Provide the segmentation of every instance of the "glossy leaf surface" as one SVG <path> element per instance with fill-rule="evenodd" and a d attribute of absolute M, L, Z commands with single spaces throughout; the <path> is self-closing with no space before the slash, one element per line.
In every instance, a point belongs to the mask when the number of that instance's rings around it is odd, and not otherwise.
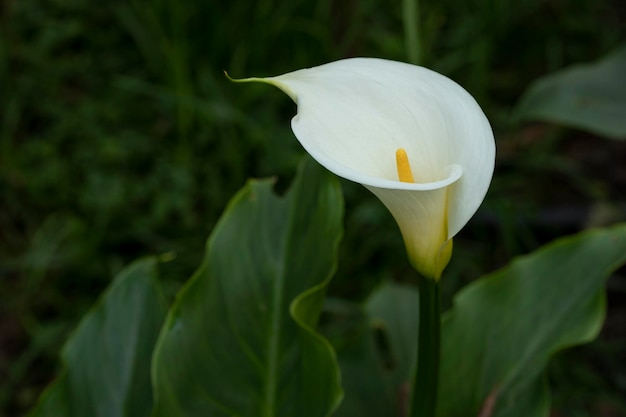
<path fill-rule="evenodd" d="M 160 338 L 154 365 L 155 379 L 156 417 L 184 416 L 299 417 L 328 416 L 341 399 L 338 369 L 331 345 L 314 330 L 320 312 L 326 286 L 335 268 L 337 247 L 342 231 L 343 202 L 337 180 L 308 159 L 301 167 L 298 177 L 285 198 L 274 194 L 272 181 L 250 181 L 233 199 L 209 239 L 203 265 L 179 295 Z"/>
<path fill-rule="evenodd" d="M 98 303 L 84 318 L 63 349 L 62 358 L 66 367 L 57 381 L 46 390 L 30 417 L 149 417 L 152 409 L 152 394 L 150 386 L 150 365 L 152 352 L 161 326 L 165 317 L 167 307 L 156 279 L 156 259 L 148 258 L 134 263 L 120 273 Z"/>
<path fill-rule="evenodd" d="M 390 370 L 395 364 L 386 361 L 380 349 L 388 346 L 384 329 L 371 322 L 363 308 L 355 303 L 343 301 L 339 303 L 328 303 L 325 313 L 327 317 L 325 321 L 324 332 L 332 342 L 337 352 L 342 375 L 342 385 L 346 395 L 333 417 L 376 416 L 397 416 L 400 404 L 398 394 L 394 388 L 396 384 L 391 380 L 392 374 Z"/>
<path fill-rule="evenodd" d="M 534 82 L 521 99 L 515 115 L 522 120 L 541 120 L 578 128 L 603 136 L 616 139 L 626 139 L 626 83 L 623 78 L 626 73 L 626 45 L 595 64 L 579 65 L 550 74 Z"/>
<path fill-rule="evenodd" d="M 559 350 L 593 340 L 601 328 L 605 312 L 603 290 L 606 279 L 617 268 L 626 262 L 626 225 L 621 225 L 609 229 L 590 231 L 556 241 L 529 255 L 516 259 L 512 264 L 469 285 L 456 296 L 453 308 L 445 314 L 442 329 L 442 353 L 438 417 L 488 416 L 493 417 L 547 417 L 550 408 L 549 392 L 544 376 L 544 371 L 550 357 Z M 379 289 L 366 304 L 370 315 L 370 339 L 374 338 L 374 328 L 383 328 L 387 335 L 388 346 L 378 346 L 378 353 L 362 356 L 369 361 L 363 367 L 382 380 L 388 381 L 388 389 L 395 393 L 392 397 L 402 400 L 413 363 L 417 338 L 409 335 L 410 328 L 416 336 L 419 297 L 416 288 L 407 285 L 387 284 Z M 344 402 L 372 401 L 367 392 L 355 386 L 353 393 L 347 390 Z M 342 367 L 345 381 L 358 378 L 356 371 L 349 367 Z M 349 360 L 350 350 L 340 348 L 338 352 L 341 364 Z M 377 404 L 389 404 L 384 390 Z M 396 407 L 391 407 L 386 414 L 397 415 Z"/>
<path fill-rule="evenodd" d="M 487 276 L 463 290 L 455 299 L 455 305 L 444 320 L 442 347 L 442 376 L 439 415 L 448 417 L 474 415 L 491 407 L 493 417 L 522 417 L 547 416 L 549 412 L 549 393 L 543 373 L 550 357 L 559 350 L 593 340 L 601 329 L 605 311 L 604 286 L 606 280 L 614 270 L 626 262 L 626 225 L 621 225 L 610 229 L 589 231 L 572 237 L 561 239 L 530 255 L 515 260 L 510 266 Z"/>

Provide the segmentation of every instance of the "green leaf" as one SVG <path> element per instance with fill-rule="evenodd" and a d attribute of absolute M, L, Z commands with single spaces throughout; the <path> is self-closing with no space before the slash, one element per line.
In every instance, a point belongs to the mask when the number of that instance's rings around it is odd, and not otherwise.
<path fill-rule="evenodd" d="M 63 373 L 48 387 L 40 397 L 39 401 L 29 415 L 29 417 L 43 417 L 47 416 L 54 417 L 61 417 L 72 416 L 72 410 L 70 396 L 68 389 L 69 386 L 66 374 Z"/>
<path fill-rule="evenodd" d="M 529 255 L 516 259 L 512 264 L 469 285 L 458 293 L 452 309 L 444 315 L 442 330 L 442 353 L 438 417 L 486 416 L 491 417 L 547 417 L 549 410 L 549 392 L 544 376 L 544 370 L 550 357 L 559 350 L 593 340 L 600 330 L 604 316 L 603 287 L 608 276 L 626 261 L 626 224 L 607 229 L 590 231 L 556 241 Z M 377 404 L 391 391 L 393 398 L 406 400 L 405 387 L 414 365 L 417 337 L 419 294 L 413 286 L 386 283 L 372 295 L 366 305 L 370 318 L 370 332 L 364 332 L 360 346 L 364 349 L 374 340 L 373 327 L 384 330 L 388 342 L 359 357 L 363 362 L 361 371 L 368 370 L 368 378 L 386 382 Z M 354 385 L 354 389 L 346 389 L 345 404 L 374 401 L 366 386 Z M 382 412 L 357 414 L 363 416 L 400 416 L 395 405 Z M 352 368 L 342 366 L 345 381 L 360 377 Z M 350 350 L 338 348 L 339 361 L 343 364 Z"/>
<path fill-rule="evenodd" d="M 559 240 L 529 255 L 515 260 L 510 266 L 487 276 L 463 289 L 456 297 L 453 309 L 445 316 L 442 333 L 442 360 L 439 409 L 438 415 L 444 417 L 478 416 L 481 411 L 492 417 L 543 417 L 549 414 L 549 392 L 544 379 L 544 370 L 550 357 L 559 350 L 594 340 L 601 328 L 604 316 L 604 285 L 607 278 L 613 271 L 626 262 L 626 224 L 604 230 L 595 230 Z"/>
<path fill-rule="evenodd" d="M 367 300 L 366 308 L 374 325 L 384 331 L 388 340 L 390 362 L 395 365 L 390 369 L 394 386 L 396 393 L 404 385 L 408 384 L 409 373 L 415 365 L 418 336 L 417 334 L 419 317 L 419 295 L 416 289 L 410 286 L 386 283 Z"/>
<path fill-rule="evenodd" d="M 385 282 L 374 292 L 365 303 L 363 317 L 357 326 L 353 326 L 351 340 L 337 348 L 344 383 L 345 397 L 337 415 L 341 417 L 364 416 L 407 416 L 410 374 L 415 365 L 418 338 L 419 304 L 419 293 L 414 286 Z"/>
<path fill-rule="evenodd" d="M 134 263 L 120 273 L 99 301 L 83 319 L 64 347 L 62 354 L 65 367 L 58 379 L 45 391 L 30 417 L 81 417 L 85 416 L 102 417 L 149 417 L 152 409 L 152 393 L 150 387 L 150 359 L 167 307 L 156 278 L 156 259 L 148 258 Z"/>
<path fill-rule="evenodd" d="M 393 385 L 390 380 L 393 363 L 386 362 L 381 353 L 389 346 L 384 329 L 371 324 L 369 318 L 360 305 L 346 301 L 328 300 L 325 312 L 325 323 L 323 331 L 328 336 L 336 350 L 342 375 L 342 384 L 345 394 L 342 402 L 332 417 L 379 416 L 389 416 L 398 415 L 396 409 L 401 401 L 397 393 L 392 390 Z"/>
<path fill-rule="evenodd" d="M 523 120 L 539 120 L 557 123 L 586 130 L 596 134 L 616 139 L 626 139 L 626 83 L 623 78 L 626 73 L 626 45 L 594 64 L 578 65 L 546 76 L 535 81 L 521 98 L 515 113 L 516 117 Z"/>
<path fill-rule="evenodd" d="M 415 365 L 419 311 L 419 294 L 415 287 L 411 286 L 385 282 L 372 294 L 362 307 L 343 303 L 340 308 L 332 309 L 330 315 L 333 325 L 327 325 L 335 335 L 342 334 L 333 338 L 341 369 L 345 396 L 335 416 L 340 417 L 367 416 L 403 416 L 407 414 L 410 372 Z"/>
<path fill-rule="evenodd" d="M 283 199 L 272 193 L 273 181 L 250 181 L 233 199 L 210 237 L 203 264 L 177 298 L 159 340 L 154 362 L 155 417 L 187 416 L 298 417 L 328 416 L 341 400 L 338 369 L 333 349 L 314 329 L 319 316 L 326 286 L 335 269 L 338 244 L 342 233 L 343 202 L 338 181 L 307 158 L 288 194 Z"/>

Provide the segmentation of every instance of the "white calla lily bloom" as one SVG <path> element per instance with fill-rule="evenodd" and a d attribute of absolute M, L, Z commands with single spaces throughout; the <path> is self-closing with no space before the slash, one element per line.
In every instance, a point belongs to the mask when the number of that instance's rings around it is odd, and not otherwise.
<path fill-rule="evenodd" d="M 493 174 L 495 158 L 495 142 L 490 124 L 473 97 L 449 78 L 425 68 L 404 63 L 372 58 L 352 58 L 269 78 L 250 78 L 239 81 L 258 81 L 271 84 L 281 89 L 296 102 L 298 110 L 291 123 L 294 134 L 307 152 L 322 165 L 340 177 L 362 184 L 377 196 L 390 211 L 400 228 L 411 263 L 422 275 L 438 280 L 451 255 L 453 238 L 475 213 L 485 196 Z"/>

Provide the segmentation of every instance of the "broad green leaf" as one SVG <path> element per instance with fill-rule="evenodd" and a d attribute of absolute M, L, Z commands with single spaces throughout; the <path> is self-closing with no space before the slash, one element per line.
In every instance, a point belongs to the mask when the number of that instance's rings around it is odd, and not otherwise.
<path fill-rule="evenodd" d="M 73 416 L 70 397 L 68 390 L 69 385 L 67 379 L 67 375 L 63 373 L 44 391 L 35 407 L 28 416 L 31 417 L 66 417 Z"/>
<path fill-rule="evenodd" d="M 314 329 L 319 316 L 326 286 L 335 268 L 337 248 L 342 232 L 343 202 L 337 180 L 308 159 L 301 167 L 298 176 L 287 195 L 282 198 L 273 194 L 273 181 L 250 181 L 233 199 L 210 237 L 203 264 L 177 298 L 159 340 L 154 362 L 155 417 L 185 416 L 298 417 L 328 416 L 342 398 L 334 349 Z"/>
<path fill-rule="evenodd" d="M 551 356 L 559 350 L 593 340 L 600 330 L 604 316 L 603 286 L 610 273 L 626 262 L 626 224 L 604 230 L 594 230 L 558 240 L 531 254 L 517 259 L 510 265 L 467 286 L 456 296 L 453 308 L 445 314 L 442 327 L 442 357 L 438 417 L 488 416 L 493 417 L 547 417 L 549 410 L 549 391 L 544 376 L 544 370 Z M 414 365 L 417 334 L 419 297 L 416 288 L 407 285 L 385 284 L 371 296 L 366 305 L 371 326 L 384 328 L 388 336 L 387 352 L 364 355 L 363 367 L 380 380 L 385 381 L 394 398 L 401 398 Z M 372 402 L 369 391 L 362 389 L 346 390 L 345 403 L 364 401 Z M 394 406 L 385 413 L 359 414 L 363 416 L 398 415 Z M 357 375 L 348 368 L 341 368 L 347 381 Z M 344 350 L 338 349 L 339 361 L 344 361 Z M 383 362 L 393 365 L 385 368 Z"/>
<path fill-rule="evenodd" d="M 527 256 L 519 258 L 507 267 L 489 275 L 463 289 L 455 299 L 454 308 L 445 316 L 442 332 L 442 360 L 439 409 L 439 416 L 452 417 L 478 416 L 481 410 L 492 409 L 491 417 L 543 417 L 549 414 L 549 394 L 543 373 L 550 357 L 561 349 L 593 340 L 601 328 L 604 316 L 604 285 L 607 277 L 617 268 L 626 262 L 626 224 L 604 230 L 595 230 L 559 240 Z"/>
<path fill-rule="evenodd" d="M 156 259 L 149 258 L 134 263 L 120 273 L 94 308 L 86 315 L 64 347 L 62 354 L 65 367 L 58 379 L 45 391 L 30 417 L 149 417 L 152 409 L 152 393 L 150 387 L 150 364 L 152 352 L 161 326 L 165 317 L 167 307 L 156 278 Z"/>
<path fill-rule="evenodd" d="M 418 339 L 417 333 L 419 316 L 419 294 L 414 288 L 407 285 L 394 285 L 387 283 L 372 295 L 367 302 L 366 307 L 374 325 L 384 330 L 388 338 L 389 352 L 395 365 L 391 370 L 394 387 L 396 391 L 401 390 L 403 385 L 408 384 L 409 371 L 415 366 L 415 355 Z"/>
<path fill-rule="evenodd" d="M 626 83 L 623 78 L 626 73 L 626 45 L 594 64 L 578 65 L 546 76 L 534 82 L 522 97 L 516 110 L 516 117 L 523 120 L 539 120 L 557 123 L 586 130 L 609 138 L 626 139 Z"/>
<path fill-rule="evenodd" d="M 371 417 L 384 416 L 397 417 L 406 415 L 408 402 L 410 373 L 414 366 L 417 343 L 419 304 L 419 294 L 413 286 L 388 283 L 384 283 L 366 301 L 360 322 L 352 326 L 350 338 L 336 348 L 341 367 L 345 396 L 337 414 L 338 417 L 350 417 L 354 416 Z"/>
<path fill-rule="evenodd" d="M 344 301 L 328 302 L 325 312 L 324 334 L 328 336 L 336 350 L 342 375 L 342 384 L 345 394 L 342 402 L 332 417 L 379 416 L 389 416 L 398 415 L 395 411 L 402 401 L 397 392 L 393 391 L 393 385 L 390 380 L 394 364 L 386 361 L 381 354 L 389 346 L 384 328 L 371 324 L 366 313 L 360 305 Z"/>

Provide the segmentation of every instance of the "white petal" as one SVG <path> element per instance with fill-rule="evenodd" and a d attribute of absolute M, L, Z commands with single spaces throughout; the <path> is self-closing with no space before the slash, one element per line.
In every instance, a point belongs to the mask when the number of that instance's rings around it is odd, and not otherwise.
<path fill-rule="evenodd" d="M 292 129 L 304 148 L 321 164 L 334 173 L 347 179 L 373 187 L 413 190 L 430 190 L 440 188 L 451 165 L 459 165 L 464 175 L 451 187 L 448 197 L 448 238 L 453 237 L 469 220 L 478 208 L 485 196 L 493 173 L 495 157 L 495 145 L 490 125 L 476 101 L 460 86 L 446 77 L 425 68 L 403 63 L 372 58 L 352 58 L 265 79 L 285 91 L 298 104 L 298 114 L 292 119 Z M 397 181 L 395 153 L 397 148 L 406 148 L 416 181 L 415 185 Z"/>
<path fill-rule="evenodd" d="M 389 210 L 398 224 L 402 234 L 411 264 L 426 277 L 439 279 L 443 270 L 450 259 L 452 242 L 447 236 L 448 195 L 450 188 L 446 186 L 436 189 L 426 191 L 420 190 L 403 190 L 365 186 L 382 201 Z M 461 175 L 461 168 L 453 165 L 449 177 L 449 181 L 453 182 L 459 179 Z"/>
<path fill-rule="evenodd" d="M 495 144 L 490 125 L 476 101 L 461 87 L 451 80 L 428 69 L 408 64 L 372 58 L 352 58 L 265 79 L 253 78 L 240 81 L 261 81 L 275 85 L 287 93 L 298 104 L 298 113 L 292 120 L 292 129 L 305 150 L 321 164 L 339 176 L 362 184 L 372 191 L 387 206 L 400 227 L 412 264 L 425 275 L 438 278 L 451 253 L 451 238 L 468 222 L 484 199 L 493 173 L 495 157 Z M 394 154 L 399 147 L 406 150 L 416 183 L 399 182 Z"/>

